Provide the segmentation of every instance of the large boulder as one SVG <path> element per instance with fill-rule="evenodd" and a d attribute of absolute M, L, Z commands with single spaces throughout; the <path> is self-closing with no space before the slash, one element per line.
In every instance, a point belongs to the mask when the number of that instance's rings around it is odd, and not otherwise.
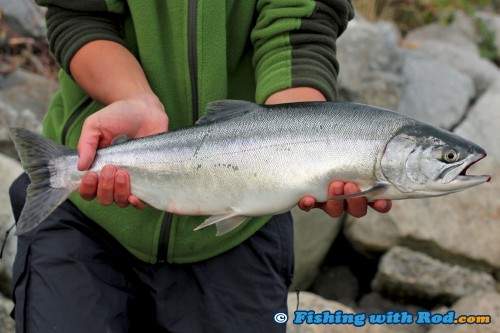
<path fill-rule="evenodd" d="M 14 306 L 13 302 L 9 299 L 6 298 L 1 295 L 0 296 L 0 332 L 5 333 L 15 333 L 15 324 L 14 320 L 10 317 L 10 313 L 12 310 Z"/>
<path fill-rule="evenodd" d="M 481 321 L 480 323 L 455 325 L 437 325 L 433 326 L 429 333 L 496 333 L 500 332 L 500 321 L 498 320 L 500 317 L 500 294 L 493 292 L 479 292 L 464 297 L 459 300 L 450 307 L 455 313 L 455 318 L 462 316 L 467 316 L 471 320 Z M 489 316 L 490 322 L 487 321 Z"/>
<path fill-rule="evenodd" d="M 0 98 L 0 124 L 3 126 L 0 126 L 0 152 L 14 158 L 19 158 L 10 136 L 9 127 L 22 127 L 35 132 L 41 132 L 41 123 L 33 113 L 28 109 L 20 111 L 15 109 L 10 104 L 3 102 Z"/>
<path fill-rule="evenodd" d="M 370 325 L 366 319 L 366 313 L 363 320 L 363 314 L 358 314 L 352 309 L 338 302 L 327 300 L 310 292 L 301 292 L 299 296 L 300 303 L 297 305 L 297 297 L 295 293 L 289 293 L 288 302 L 288 307 L 289 311 L 288 315 L 287 328 L 287 333 L 382 333 L 381 326 L 377 325 Z M 309 324 L 305 322 L 300 324 L 294 323 L 296 316 L 295 310 L 298 306 L 298 311 L 314 311 L 315 314 L 320 314 L 325 311 L 329 311 L 333 314 L 337 312 L 337 314 L 345 314 L 353 319 L 352 323 L 348 324 L 335 323 L 331 324 Z M 302 318 L 298 316 L 296 318 Z M 356 322 L 358 326 L 354 324 Z"/>
<path fill-rule="evenodd" d="M 349 23 L 348 28 L 338 40 L 337 45 L 337 55 L 340 66 L 338 82 L 339 99 L 354 102 L 375 105 L 392 109 L 396 108 L 402 92 L 403 82 L 400 75 L 401 71 L 402 59 L 397 46 L 392 40 L 398 37 L 389 37 L 381 27 L 382 32 L 373 25 L 361 18 L 357 18 Z"/>
<path fill-rule="evenodd" d="M 460 46 L 464 52 L 471 52 L 475 54 L 479 54 L 479 49 L 477 44 L 478 40 L 476 26 L 473 18 L 472 18 L 461 11 L 455 11 L 454 19 L 451 24 L 433 23 L 417 28 L 411 31 L 406 35 L 405 40 L 413 42 L 418 42 L 430 40 L 436 40 Z"/>
<path fill-rule="evenodd" d="M 482 94 L 496 81 L 500 74 L 499 68 L 489 61 L 481 57 L 477 54 L 473 52 L 466 52 L 462 49 L 461 45 L 457 45 L 440 41 L 432 40 L 425 40 L 413 45 L 415 49 L 428 55 L 435 59 L 452 67 L 472 79 L 475 87 L 476 95 Z"/>
<path fill-rule="evenodd" d="M 413 251 L 404 247 L 396 246 L 384 255 L 380 261 L 379 268 L 372 284 L 374 290 L 385 293 L 397 298 L 438 301 L 445 303 L 454 301 L 463 296 L 471 294 L 479 290 L 483 291 L 494 292 L 495 288 L 495 281 L 490 274 L 475 271 L 455 265 L 444 263 L 420 252 Z"/>
<path fill-rule="evenodd" d="M 58 83 L 44 76 L 40 75 L 18 68 L 4 78 L 0 92 L 0 100 L 10 105 L 17 110 L 29 110 L 35 114 L 38 120 L 41 120 L 47 111 L 51 99 L 58 87 Z"/>
<path fill-rule="evenodd" d="M 8 238 L 5 240 L 6 231 L 14 224 L 14 218 L 11 210 L 9 197 L 8 193 L 11 183 L 24 171 L 18 162 L 4 155 L 0 154 L 0 201 L 3 205 L 0 205 L 0 246 L 5 241 L 5 246 L 2 259 L 0 262 L 0 293 L 7 295 L 11 295 L 12 273 L 12 267 L 17 247 L 17 238 L 11 232 Z"/>
<path fill-rule="evenodd" d="M 475 95 L 475 88 L 471 79 L 457 70 L 445 63 L 441 62 L 426 54 L 421 52 L 406 49 L 403 68 L 403 76 L 405 83 L 404 93 L 397 108 L 399 112 L 409 115 L 419 120 L 449 129 L 456 125 L 462 118 L 466 112 L 471 100 Z"/>
<path fill-rule="evenodd" d="M 26 0 L 0 0 L 0 9 L 4 14 L 5 21 L 11 30 L 16 34 L 23 36 L 36 37 L 43 38 L 46 34 L 46 30 L 44 18 L 45 9 L 36 5 L 34 1 Z"/>

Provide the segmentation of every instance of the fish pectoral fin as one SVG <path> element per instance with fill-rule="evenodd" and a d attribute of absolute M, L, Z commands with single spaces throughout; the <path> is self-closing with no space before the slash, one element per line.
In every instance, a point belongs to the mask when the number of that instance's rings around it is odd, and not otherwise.
<path fill-rule="evenodd" d="M 116 145 L 124 143 L 128 141 L 132 140 L 132 138 L 126 135 L 119 135 L 112 140 L 111 145 Z"/>
<path fill-rule="evenodd" d="M 246 216 L 234 215 L 234 212 L 229 214 L 221 215 L 215 215 L 208 218 L 202 223 L 194 229 L 196 231 L 215 224 L 217 231 L 216 236 L 220 236 L 229 232 L 236 228 L 248 219 Z"/>
<path fill-rule="evenodd" d="M 353 198 L 361 197 L 369 195 L 378 194 L 386 190 L 387 189 L 387 185 L 381 184 L 376 184 L 375 186 L 367 190 L 361 192 L 345 195 L 341 195 L 328 198 L 327 200 L 337 200 Z"/>

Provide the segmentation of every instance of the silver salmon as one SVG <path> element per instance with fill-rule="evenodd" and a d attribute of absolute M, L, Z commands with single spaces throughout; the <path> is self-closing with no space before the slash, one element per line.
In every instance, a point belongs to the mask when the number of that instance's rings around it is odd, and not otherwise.
<path fill-rule="evenodd" d="M 485 149 L 454 134 L 395 112 L 367 105 L 339 102 L 310 102 L 264 106 L 245 101 L 225 100 L 209 103 L 206 115 L 191 127 L 128 141 L 98 150 L 90 170 L 98 172 L 107 164 L 126 169 L 130 175 L 131 193 L 156 209 L 183 215 L 206 215 L 211 216 L 195 230 L 216 224 L 218 236 L 234 229 L 249 217 L 275 214 L 289 210 L 304 196 L 311 195 L 319 201 L 364 196 L 370 201 L 377 199 L 400 199 L 439 196 L 455 192 L 490 181 L 491 175 L 467 175 L 466 171 L 470 166 L 486 156 Z M 84 173 L 77 170 L 77 151 L 20 128 L 11 128 L 11 135 L 23 166 L 31 180 L 24 209 L 17 224 L 17 233 L 25 233 L 38 225 L 78 187 Z M 361 193 L 328 198 L 327 185 L 334 179 L 358 183 Z"/>

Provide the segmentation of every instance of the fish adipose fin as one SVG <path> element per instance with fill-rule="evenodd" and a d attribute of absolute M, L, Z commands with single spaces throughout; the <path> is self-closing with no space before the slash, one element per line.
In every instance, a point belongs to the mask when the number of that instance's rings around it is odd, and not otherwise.
<path fill-rule="evenodd" d="M 249 112 L 263 107 L 251 102 L 238 100 L 221 100 L 208 103 L 205 114 L 195 123 L 199 125 L 213 122 L 230 119 L 239 116 L 241 116 Z"/>
<path fill-rule="evenodd" d="M 30 231 L 38 225 L 74 191 L 74 188 L 70 188 L 66 186 L 59 188 L 55 188 L 51 186 L 50 177 L 54 167 L 50 162 L 55 158 L 76 153 L 76 151 L 56 143 L 40 135 L 31 132 L 22 128 L 11 128 L 10 133 L 24 169 L 27 173 L 32 183 L 28 186 L 26 202 L 16 226 L 16 234 L 21 234 Z"/>
<path fill-rule="evenodd" d="M 205 220 L 204 222 L 194 229 L 196 231 L 215 224 L 217 231 L 216 236 L 220 236 L 229 232 L 235 229 L 249 218 L 245 216 L 235 215 L 234 216 L 234 212 L 229 214 L 212 216 Z"/>
<path fill-rule="evenodd" d="M 373 187 L 369 189 L 364 191 L 346 195 L 341 195 L 328 198 L 327 200 L 337 200 L 353 198 L 362 197 L 369 195 L 379 194 L 387 189 L 387 185 L 382 184 L 378 184 Z"/>

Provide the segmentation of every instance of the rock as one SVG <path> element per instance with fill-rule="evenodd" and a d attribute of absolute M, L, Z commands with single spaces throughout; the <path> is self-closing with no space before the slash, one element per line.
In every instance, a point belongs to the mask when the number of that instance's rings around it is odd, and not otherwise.
<path fill-rule="evenodd" d="M 439 41 L 431 40 L 426 41 L 422 41 L 414 46 L 420 51 L 443 63 L 445 63 L 451 66 L 460 72 L 471 78 L 474 83 L 476 94 L 483 94 L 496 80 L 500 73 L 499 68 L 489 61 L 472 52 L 464 52 L 460 45 L 455 45 Z"/>
<path fill-rule="evenodd" d="M 390 311 L 397 312 L 401 312 L 405 311 L 410 313 L 416 318 L 417 311 L 426 310 L 423 308 L 415 305 L 399 303 L 389 299 L 385 298 L 377 292 L 371 292 L 371 293 L 364 295 L 360 300 L 357 308 L 358 312 L 363 312 L 372 314 L 387 313 Z M 403 325 L 399 325 L 398 332 L 413 333 L 426 333 L 429 329 L 429 325 L 413 324 L 407 324 Z M 381 331 L 384 333 L 395 333 L 394 325 L 383 325 Z"/>
<path fill-rule="evenodd" d="M 446 25 L 438 23 L 433 23 L 414 29 L 407 34 L 405 40 L 413 42 L 417 42 L 431 40 L 436 40 L 460 46 L 464 52 L 471 52 L 477 55 L 479 54 L 479 49 L 477 45 L 477 34 L 474 19 L 468 16 L 461 11 L 455 11 L 454 19 L 451 24 Z"/>
<path fill-rule="evenodd" d="M 15 333 L 15 324 L 14 320 L 10 317 L 10 313 L 13 309 L 14 305 L 12 301 L 0 295 L 0 332 L 5 333 Z"/>
<path fill-rule="evenodd" d="M 301 290 L 309 288 L 312 284 L 319 273 L 320 267 L 333 241 L 341 230 L 341 219 L 333 219 L 319 209 L 314 209 L 309 212 L 302 211 L 297 207 L 291 210 L 294 221 L 295 245 L 295 261 L 294 284 Z"/>
<path fill-rule="evenodd" d="M 402 61 L 397 45 L 391 43 L 389 37 L 383 37 L 374 25 L 364 20 L 358 18 L 350 22 L 348 28 L 337 42 L 337 54 L 340 65 L 340 70 L 338 81 L 339 100 L 343 100 L 368 104 L 395 109 L 401 96 L 403 83 L 400 76 Z"/>
<path fill-rule="evenodd" d="M 374 290 L 403 299 L 434 300 L 438 300 L 444 303 L 454 301 L 463 296 L 471 294 L 479 290 L 493 292 L 495 288 L 495 282 L 492 276 L 486 273 L 473 271 L 466 268 L 441 262 L 427 255 L 404 247 L 396 246 L 384 255 L 380 262 L 378 271 L 373 281 L 372 286 Z"/>
<path fill-rule="evenodd" d="M 495 333 L 500 332 L 500 323 L 497 318 L 500 318 L 500 294 L 493 292 L 479 292 L 463 297 L 451 306 L 451 310 L 455 311 L 455 318 L 462 315 L 473 316 L 478 315 L 479 317 L 490 316 L 492 322 L 488 324 L 474 324 L 452 325 L 435 325 L 428 333 Z"/>
<path fill-rule="evenodd" d="M 13 145 L 8 128 L 11 127 L 22 127 L 35 132 L 41 132 L 41 123 L 30 110 L 17 111 L 10 105 L 1 101 L 0 98 L 0 124 L 3 126 L 0 126 L 0 153 L 2 153 L 17 159 L 18 155 Z"/>
<path fill-rule="evenodd" d="M 348 266 L 344 265 L 329 267 L 319 275 L 311 289 L 312 292 L 325 298 L 330 300 L 334 300 L 348 306 L 353 307 L 356 305 L 356 300 L 359 295 L 359 283 L 357 278 Z"/>
<path fill-rule="evenodd" d="M 0 200 L 3 204 L 0 207 L 0 245 L 3 243 L 6 230 L 14 224 L 14 218 L 11 210 L 8 192 L 11 183 L 24 171 L 17 161 L 1 154 L 0 155 Z M 12 267 L 17 248 L 17 238 L 11 232 L 6 242 L 2 259 L 0 262 L 0 292 L 6 295 L 11 295 Z"/>
<path fill-rule="evenodd" d="M 346 220 L 343 230 L 345 236 L 349 241 L 354 249 L 368 257 L 376 256 L 388 251 L 391 247 L 396 245 L 399 240 L 399 232 L 397 222 L 393 219 L 391 214 L 380 214 L 372 210 L 368 210 L 366 217 L 360 219 L 349 216 Z"/>
<path fill-rule="evenodd" d="M 374 24 L 378 32 L 389 44 L 390 45 L 399 45 L 402 39 L 402 35 L 401 32 L 395 23 L 390 21 L 378 21 Z"/>
<path fill-rule="evenodd" d="M 8 26 L 16 33 L 22 36 L 43 38 L 46 34 L 46 30 L 44 18 L 45 9 L 36 5 L 34 1 L 26 0 L 18 0 L 14 1 L 10 0 L 0 0 L 0 8 L 3 12 L 5 16 L 5 20 Z"/>
<path fill-rule="evenodd" d="M 23 69 L 18 68 L 13 72 L 6 76 L 3 82 L 3 86 L 0 92 L 0 100 L 10 105 L 17 110 L 30 110 L 36 115 L 37 119 L 41 121 L 48 108 L 51 99 L 58 87 L 58 83 L 43 76 L 29 72 Z"/>
<path fill-rule="evenodd" d="M 349 324 L 294 324 L 295 315 L 295 311 L 297 307 L 297 298 L 295 293 L 289 293 L 288 302 L 289 311 L 287 325 L 287 333 L 382 333 L 381 326 L 368 324 L 364 314 L 365 320 L 363 320 L 363 314 L 356 313 L 353 309 L 334 301 L 329 301 L 314 294 L 307 292 L 300 292 L 299 311 L 313 311 L 318 314 L 320 314 L 325 311 L 330 311 L 333 315 L 336 311 L 340 311 L 345 316 L 352 316 L 353 321 Z M 354 326 L 354 319 L 359 324 L 363 326 Z"/>
<path fill-rule="evenodd" d="M 397 109 L 399 111 L 422 121 L 448 129 L 457 124 L 464 115 L 469 105 L 470 101 L 475 96 L 475 91 L 473 83 L 471 79 L 445 63 L 440 62 L 421 52 L 406 50 L 403 68 L 403 75 L 405 82 L 404 92 Z"/>

